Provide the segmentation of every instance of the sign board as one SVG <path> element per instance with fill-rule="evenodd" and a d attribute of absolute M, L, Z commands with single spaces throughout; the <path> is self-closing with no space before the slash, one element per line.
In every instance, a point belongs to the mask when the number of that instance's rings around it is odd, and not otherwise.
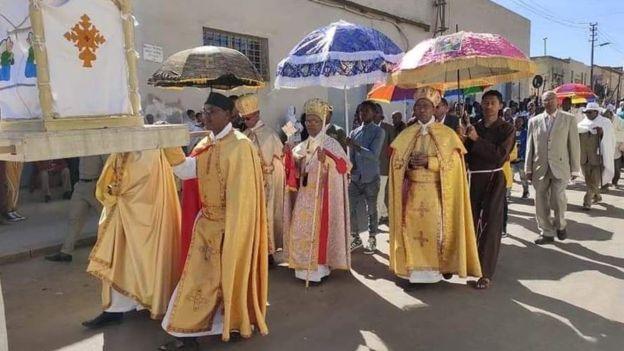
<path fill-rule="evenodd" d="M 534 88 L 538 89 L 543 85 L 544 81 L 543 77 L 540 75 L 536 75 L 533 79 L 532 84 Z"/>
<path fill-rule="evenodd" d="M 144 44 L 143 47 L 143 58 L 145 61 L 149 61 L 158 63 L 162 63 L 164 58 L 163 49 L 162 47 L 149 44 Z"/>

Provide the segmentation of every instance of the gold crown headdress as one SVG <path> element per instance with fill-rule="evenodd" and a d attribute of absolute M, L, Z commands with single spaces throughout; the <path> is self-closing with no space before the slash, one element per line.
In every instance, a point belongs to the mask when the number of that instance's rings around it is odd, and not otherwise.
<path fill-rule="evenodd" d="M 241 116 L 245 116 L 259 111 L 259 100 L 257 94 L 244 94 L 237 99 L 235 103 L 237 110 Z"/>

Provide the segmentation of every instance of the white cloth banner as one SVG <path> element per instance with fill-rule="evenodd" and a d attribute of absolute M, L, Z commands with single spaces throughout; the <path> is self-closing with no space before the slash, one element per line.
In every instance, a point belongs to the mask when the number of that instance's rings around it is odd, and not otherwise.
<path fill-rule="evenodd" d="M 122 14 L 112 0 L 69 0 L 45 2 L 42 6 L 43 18 L 54 109 L 59 118 L 68 117 L 132 114 L 128 84 L 128 70 L 125 51 Z"/>
<path fill-rule="evenodd" d="M 602 185 L 611 184 L 614 173 L 614 161 L 615 147 L 616 145 L 614 135 L 614 130 L 611 120 L 599 115 L 593 121 L 585 117 L 578 125 L 579 134 L 586 133 L 596 134 L 597 132 L 594 128 L 599 127 L 603 129 L 603 135 L 600 144 L 600 153 L 603 160 Z"/>
<path fill-rule="evenodd" d="M 39 101 L 36 77 L 36 64 L 32 47 L 33 39 L 29 17 L 28 0 L 0 0 L 0 117 L 4 120 L 27 119 L 40 118 L 41 112 Z"/>

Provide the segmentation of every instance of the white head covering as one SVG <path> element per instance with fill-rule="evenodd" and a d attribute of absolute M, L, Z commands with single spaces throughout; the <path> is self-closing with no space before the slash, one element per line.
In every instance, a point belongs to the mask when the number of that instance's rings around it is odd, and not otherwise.
<path fill-rule="evenodd" d="M 583 113 L 585 113 L 589 111 L 596 111 L 600 113 L 604 112 L 603 111 L 603 110 L 599 105 L 598 103 L 594 102 L 589 102 L 585 108 L 583 108 Z"/>

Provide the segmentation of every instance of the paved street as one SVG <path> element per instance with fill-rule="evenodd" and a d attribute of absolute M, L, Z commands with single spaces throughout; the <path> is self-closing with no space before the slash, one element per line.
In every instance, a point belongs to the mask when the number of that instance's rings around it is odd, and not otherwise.
<path fill-rule="evenodd" d="M 306 289 L 287 268 L 280 267 L 270 271 L 270 303 L 268 319 L 271 334 L 265 337 L 257 335 L 246 341 L 238 340 L 225 345 L 215 337 L 202 339 L 202 350 L 480 350 L 608 350 L 621 351 L 624 342 L 624 191 L 615 190 L 604 196 L 604 202 L 588 213 L 581 210 L 582 189 L 573 185 L 569 191 L 569 240 L 540 248 L 533 244 L 536 234 L 532 200 L 518 200 L 519 188 L 514 188 L 514 199 L 510 211 L 510 237 L 504 240 L 496 277 L 489 291 L 474 291 L 458 279 L 434 285 L 408 286 L 394 278 L 387 268 L 387 234 L 380 241 L 380 255 L 366 256 L 360 251 L 353 254 L 353 272 L 335 272 L 324 284 Z M 82 248 L 72 264 L 51 264 L 41 258 L 0 266 L 7 318 L 10 350 L 153 350 L 167 338 L 157 322 L 149 320 L 145 313 L 132 313 L 122 325 L 95 332 L 83 329 L 79 322 L 99 314 L 99 283 L 84 272 L 88 251 Z"/>

